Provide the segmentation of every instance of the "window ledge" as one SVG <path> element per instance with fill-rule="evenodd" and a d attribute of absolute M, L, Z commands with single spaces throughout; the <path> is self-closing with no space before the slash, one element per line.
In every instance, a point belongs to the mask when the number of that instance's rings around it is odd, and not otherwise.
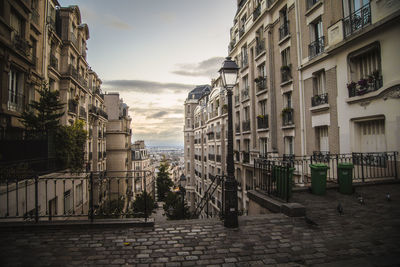
<path fill-rule="evenodd" d="M 323 0 L 321 0 L 316 3 L 305 12 L 305 16 L 308 16 L 320 6 L 323 4 Z"/>
<path fill-rule="evenodd" d="M 290 39 L 291 35 L 290 33 L 278 42 L 278 45 L 282 45 L 284 43 L 288 40 Z"/>
<path fill-rule="evenodd" d="M 247 98 L 241 101 L 241 103 L 244 103 L 250 100 L 250 97 Z"/>
<path fill-rule="evenodd" d="M 269 128 L 260 128 L 262 129 L 257 129 L 257 132 L 262 132 L 269 131 Z"/>
<path fill-rule="evenodd" d="M 261 95 L 268 92 L 268 89 L 264 89 L 262 90 L 257 92 L 256 95 L 257 96 Z"/>
<path fill-rule="evenodd" d="M 241 72 L 243 72 L 249 68 L 249 64 L 247 64 L 247 65 L 241 68 L 240 71 Z"/>
<path fill-rule="evenodd" d="M 290 80 L 283 82 L 282 81 L 280 85 L 281 87 L 291 84 L 293 81 L 293 79 L 290 79 Z"/>
<path fill-rule="evenodd" d="M 329 104 L 320 104 L 322 105 L 315 106 L 310 108 L 309 110 L 312 112 L 316 112 L 320 111 L 327 110 L 331 107 L 330 106 Z"/>
<path fill-rule="evenodd" d="M 295 124 L 291 124 L 291 125 L 282 126 L 281 129 L 285 130 L 286 129 L 290 129 L 295 128 Z"/>
<path fill-rule="evenodd" d="M 266 50 L 264 50 L 264 51 L 260 53 L 260 54 L 255 57 L 255 61 L 259 60 L 262 56 L 266 54 Z"/>

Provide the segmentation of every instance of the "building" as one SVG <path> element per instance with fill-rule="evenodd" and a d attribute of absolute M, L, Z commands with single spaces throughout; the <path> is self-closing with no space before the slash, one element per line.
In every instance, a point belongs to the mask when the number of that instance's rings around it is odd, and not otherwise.
<path fill-rule="evenodd" d="M 133 188 L 134 195 L 139 194 L 145 190 L 146 188 L 146 192 L 150 195 L 155 199 L 155 183 L 154 170 L 151 164 L 149 154 L 145 144 L 144 140 L 138 140 L 131 145 L 131 149 L 132 169 L 134 172 L 134 176 L 136 176 L 135 182 Z"/>

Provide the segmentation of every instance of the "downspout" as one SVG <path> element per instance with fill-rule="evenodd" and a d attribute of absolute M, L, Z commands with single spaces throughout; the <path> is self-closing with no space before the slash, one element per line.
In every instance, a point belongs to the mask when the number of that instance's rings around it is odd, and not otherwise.
<path fill-rule="evenodd" d="M 48 30 L 47 16 L 49 1 L 51 0 L 46 0 L 45 9 L 43 15 L 44 13 L 44 17 L 43 34 L 43 42 L 42 61 L 42 70 L 43 78 L 45 81 L 47 77 L 48 79 L 47 70 L 47 51 L 48 41 L 47 43 L 48 35 Z"/>
<path fill-rule="evenodd" d="M 305 117 L 305 113 L 304 106 L 305 108 L 304 96 L 303 79 L 301 65 L 302 67 L 302 57 L 303 59 L 301 45 L 302 45 L 301 32 L 300 21 L 299 0 L 295 0 L 295 7 L 296 29 L 296 34 L 298 61 L 298 76 L 300 103 L 300 123 L 301 145 L 301 156 L 306 155 L 306 138 Z M 302 179 L 304 182 L 304 172 L 302 172 Z M 307 167 L 306 165 L 302 168 Z"/>

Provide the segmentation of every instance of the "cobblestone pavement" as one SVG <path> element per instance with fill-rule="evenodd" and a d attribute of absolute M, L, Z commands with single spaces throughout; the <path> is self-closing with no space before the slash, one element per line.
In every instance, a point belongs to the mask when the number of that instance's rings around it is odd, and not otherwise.
<path fill-rule="evenodd" d="M 46 265 L 52 266 L 75 265 L 118 266 L 122 265 L 143 266 L 246 266 L 250 265 L 267 266 L 362 266 L 400 266 L 400 185 L 386 185 L 384 186 L 364 187 L 358 190 L 365 200 L 365 205 L 361 205 L 355 195 L 349 196 L 342 195 L 330 189 L 325 197 L 313 196 L 307 192 L 295 193 L 293 199 L 307 205 L 309 222 L 302 218 L 290 218 L 280 214 L 270 214 L 257 216 L 241 217 L 239 229 L 226 229 L 219 220 L 200 220 L 156 223 L 155 228 L 127 228 L 49 229 L 15 229 L 7 232 L 0 228 L 0 266 L 21 265 L 25 266 Z M 339 200 L 342 204 L 344 213 L 340 216 L 336 209 Z M 391 193 L 392 201 L 386 202 L 385 197 L 387 192 Z"/>

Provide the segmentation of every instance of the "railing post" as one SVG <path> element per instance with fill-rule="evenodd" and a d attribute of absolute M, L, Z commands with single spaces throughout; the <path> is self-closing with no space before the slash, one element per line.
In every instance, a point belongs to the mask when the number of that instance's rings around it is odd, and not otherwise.
<path fill-rule="evenodd" d="M 90 222 L 93 222 L 94 217 L 93 202 L 93 172 L 90 172 L 89 179 L 90 186 L 89 199 L 89 216 Z"/>
<path fill-rule="evenodd" d="M 398 175 L 397 164 L 397 160 L 396 156 L 398 152 L 396 150 L 394 153 L 394 157 L 395 171 L 395 179 L 398 179 Z"/>
<path fill-rule="evenodd" d="M 39 219 L 39 213 L 38 206 L 39 208 L 38 201 L 38 175 L 35 175 L 35 222 L 38 223 Z M 47 188 L 46 189 L 47 191 Z"/>
<path fill-rule="evenodd" d="M 365 179 L 364 178 L 364 167 L 363 169 L 364 165 L 363 158 L 363 153 L 360 153 L 361 163 L 361 169 L 362 181 L 363 183 Z"/>

